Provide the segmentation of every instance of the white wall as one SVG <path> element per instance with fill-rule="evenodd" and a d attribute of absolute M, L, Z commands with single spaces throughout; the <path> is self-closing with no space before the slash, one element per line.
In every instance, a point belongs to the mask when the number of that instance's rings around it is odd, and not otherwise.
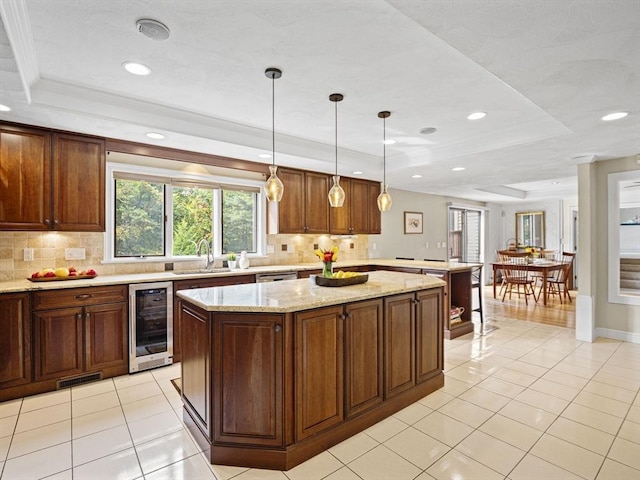
<path fill-rule="evenodd" d="M 502 206 L 504 213 L 504 227 L 506 238 L 503 239 L 502 248 L 506 248 L 508 239 L 515 238 L 516 233 L 515 216 L 516 212 L 532 212 L 543 211 L 545 215 L 545 249 L 552 250 L 563 251 L 563 245 L 562 239 L 563 231 L 563 208 L 562 201 L 557 199 L 533 201 L 514 204 L 505 204 Z M 567 238 L 566 246 L 570 243 Z"/>

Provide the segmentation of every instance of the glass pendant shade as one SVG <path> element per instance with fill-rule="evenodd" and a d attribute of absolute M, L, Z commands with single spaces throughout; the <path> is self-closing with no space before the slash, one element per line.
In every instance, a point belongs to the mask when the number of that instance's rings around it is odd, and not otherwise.
<path fill-rule="evenodd" d="M 283 196 L 284 188 L 283 182 L 278 178 L 277 173 L 277 166 L 271 165 L 269 168 L 271 174 L 265 185 L 266 194 L 268 201 L 280 202 Z"/>
<path fill-rule="evenodd" d="M 340 177 L 341 176 L 335 175 L 331 178 L 333 178 L 333 185 L 330 190 L 328 194 L 329 203 L 331 207 L 342 207 L 344 203 L 345 199 L 345 192 L 339 183 Z"/>
<path fill-rule="evenodd" d="M 387 191 L 387 185 L 383 183 L 382 186 L 382 191 L 377 198 L 377 203 L 378 207 L 381 212 L 388 211 L 391 209 L 392 203 L 392 199 L 390 195 Z"/>

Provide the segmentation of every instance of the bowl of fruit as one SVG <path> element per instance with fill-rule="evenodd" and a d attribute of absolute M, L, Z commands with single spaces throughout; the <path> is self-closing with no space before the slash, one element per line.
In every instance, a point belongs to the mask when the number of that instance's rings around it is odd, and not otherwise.
<path fill-rule="evenodd" d="M 79 271 L 71 265 L 70 267 L 47 268 L 34 272 L 27 279 L 33 282 L 54 281 L 85 279 L 95 278 L 97 276 L 97 272 L 92 268 Z"/>
<path fill-rule="evenodd" d="M 338 272 L 334 272 L 332 277 L 315 276 L 316 285 L 330 287 L 338 287 L 366 283 L 368 280 L 368 274 L 364 274 L 353 272 L 339 270 Z"/>

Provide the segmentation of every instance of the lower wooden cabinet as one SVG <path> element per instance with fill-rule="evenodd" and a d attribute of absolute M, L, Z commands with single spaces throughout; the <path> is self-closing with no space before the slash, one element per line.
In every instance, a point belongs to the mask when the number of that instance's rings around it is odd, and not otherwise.
<path fill-rule="evenodd" d="M 82 310 L 77 308 L 49 310 L 34 313 L 35 377 L 36 381 L 72 376 L 80 374 L 84 371 L 83 317 Z"/>
<path fill-rule="evenodd" d="M 443 371 L 444 365 L 443 342 L 443 329 L 438 327 L 437 319 L 443 318 L 443 304 L 441 292 L 432 290 L 416 292 L 416 301 L 415 305 L 416 311 L 416 383 L 422 383 L 438 375 Z"/>
<path fill-rule="evenodd" d="M 385 312 L 385 398 L 389 398 L 415 386 L 415 295 L 410 293 L 385 298 L 384 308 Z"/>
<path fill-rule="evenodd" d="M 31 368 L 31 330 L 29 293 L 8 293 L 0 295 L 0 388 L 12 387 L 27 384 L 32 381 Z"/>

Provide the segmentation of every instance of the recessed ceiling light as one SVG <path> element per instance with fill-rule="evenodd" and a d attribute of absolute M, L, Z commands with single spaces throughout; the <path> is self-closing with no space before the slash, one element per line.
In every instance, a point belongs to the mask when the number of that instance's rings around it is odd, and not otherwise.
<path fill-rule="evenodd" d="M 415 174 L 410 177 L 412 178 L 420 178 L 424 177 L 420 174 Z"/>
<path fill-rule="evenodd" d="M 459 171 L 463 171 L 467 168 L 463 167 L 456 167 L 452 168 L 452 171 L 458 172 Z"/>
<path fill-rule="evenodd" d="M 155 132 L 149 132 L 145 134 L 148 138 L 155 139 L 163 139 L 166 137 L 163 134 Z"/>
<path fill-rule="evenodd" d="M 11 108 L 3 104 L 0 104 L 0 111 L 5 112 L 11 111 Z"/>
<path fill-rule="evenodd" d="M 616 112 L 603 116 L 602 119 L 604 121 L 610 121 L 620 119 L 626 117 L 628 114 L 628 112 Z"/>
<path fill-rule="evenodd" d="M 553 184 L 551 185 L 557 185 L 561 182 L 557 181 L 555 181 L 551 183 Z"/>
<path fill-rule="evenodd" d="M 387 139 L 382 142 L 386 145 L 391 145 L 396 143 L 396 140 L 392 139 Z"/>
<path fill-rule="evenodd" d="M 365 172 L 361 171 L 357 170 L 358 171 L 353 171 L 352 174 L 355 175 L 361 175 Z"/>
<path fill-rule="evenodd" d="M 262 153 L 258 155 L 258 157 L 264 159 L 268 159 L 272 158 L 272 155 L 269 153 Z"/>
<path fill-rule="evenodd" d="M 419 133 L 423 135 L 427 135 L 435 133 L 438 130 L 434 127 L 425 127 L 420 130 Z"/>
<path fill-rule="evenodd" d="M 147 66 L 139 63 L 126 61 L 128 62 L 122 62 L 122 66 L 130 73 L 141 76 L 145 76 L 151 74 L 151 69 Z"/>
<path fill-rule="evenodd" d="M 476 112 L 467 116 L 467 119 L 471 120 L 475 120 L 484 118 L 487 114 L 484 112 Z"/>

